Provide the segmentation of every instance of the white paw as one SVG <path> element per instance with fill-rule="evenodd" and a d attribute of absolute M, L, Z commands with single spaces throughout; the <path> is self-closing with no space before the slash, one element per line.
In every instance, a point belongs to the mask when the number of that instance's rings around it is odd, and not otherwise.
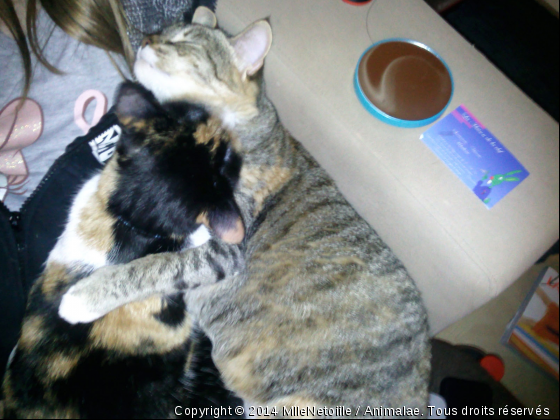
<path fill-rule="evenodd" d="M 87 307 L 83 299 L 72 295 L 73 286 L 63 297 L 59 309 L 59 316 L 66 321 L 71 324 L 86 323 L 90 323 L 100 318 L 104 315 L 90 310 Z"/>
<path fill-rule="evenodd" d="M 198 247 L 209 241 L 211 237 L 211 235 L 208 229 L 203 225 L 201 225 L 198 229 L 189 236 L 190 244 L 189 248 L 193 248 Z"/>

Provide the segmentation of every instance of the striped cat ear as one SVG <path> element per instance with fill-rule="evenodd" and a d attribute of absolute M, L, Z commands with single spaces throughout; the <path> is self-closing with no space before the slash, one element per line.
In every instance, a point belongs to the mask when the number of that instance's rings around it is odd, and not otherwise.
<path fill-rule="evenodd" d="M 216 16 L 213 11 L 206 7 L 200 5 L 196 10 L 193 16 L 192 21 L 193 24 L 197 24 L 211 28 L 215 28 L 217 25 L 217 20 Z"/>
<path fill-rule="evenodd" d="M 265 58 L 270 50 L 272 42 L 272 31 L 269 22 L 264 19 L 253 24 L 242 33 L 230 40 L 230 42 L 236 53 L 238 60 L 237 66 L 244 77 L 253 75 L 263 66 Z"/>

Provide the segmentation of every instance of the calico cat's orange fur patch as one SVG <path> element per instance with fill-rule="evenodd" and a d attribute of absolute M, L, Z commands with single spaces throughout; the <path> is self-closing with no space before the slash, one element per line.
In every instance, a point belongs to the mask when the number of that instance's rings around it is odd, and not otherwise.
<path fill-rule="evenodd" d="M 218 119 L 214 117 L 211 117 L 206 124 L 200 124 L 194 134 L 197 144 L 201 144 L 205 145 L 211 142 L 213 142 L 211 152 L 214 152 L 222 142 L 227 142 L 231 144 L 234 150 L 239 151 L 240 147 L 240 144 L 236 137 L 230 132 L 223 127 L 223 123 Z"/>
<path fill-rule="evenodd" d="M 68 268 L 61 264 L 54 262 L 50 262 L 47 266 L 44 274 L 43 275 L 43 280 L 41 286 L 41 291 L 43 295 L 47 298 L 51 298 L 57 291 L 57 287 L 66 282 L 68 277 Z"/>
<path fill-rule="evenodd" d="M 45 331 L 44 322 L 44 318 L 40 316 L 34 316 L 29 318 L 25 321 L 23 325 L 20 339 L 18 342 L 18 347 L 20 346 L 25 349 L 33 348 L 44 336 Z"/>
<path fill-rule="evenodd" d="M 116 220 L 108 213 L 108 202 L 110 197 L 116 186 L 118 176 L 117 163 L 113 158 L 107 165 L 107 169 L 101 175 L 96 193 L 89 199 L 88 203 L 84 208 L 80 216 L 80 221 L 77 230 L 78 235 L 83 239 L 88 246 L 97 251 L 109 253 L 114 244 L 113 226 Z"/>
<path fill-rule="evenodd" d="M 44 383 L 51 383 L 57 380 L 68 376 L 68 375 L 77 365 L 81 357 L 81 354 L 71 354 L 55 353 L 42 362 L 45 369 L 46 376 L 42 379 Z"/>
<path fill-rule="evenodd" d="M 126 127 L 133 128 L 139 131 L 144 130 L 147 126 L 147 121 L 143 120 L 136 119 L 132 117 L 123 117 L 119 119 L 122 125 Z"/>
<path fill-rule="evenodd" d="M 190 317 L 186 317 L 182 324 L 175 328 L 162 323 L 153 316 L 159 314 L 166 304 L 161 297 L 157 296 L 138 302 L 134 302 L 121 307 L 111 312 L 101 319 L 93 324 L 91 329 L 90 338 L 94 347 L 99 347 L 111 350 L 117 350 L 122 353 L 139 354 L 163 353 L 174 349 L 183 344 L 192 331 L 192 323 Z"/>
<path fill-rule="evenodd" d="M 220 137 L 223 130 L 220 121 L 215 118 L 210 118 L 207 124 L 200 124 L 197 129 L 194 135 L 196 140 L 197 144 L 207 144 L 212 140 L 216 143 L 220 142 Z"/>

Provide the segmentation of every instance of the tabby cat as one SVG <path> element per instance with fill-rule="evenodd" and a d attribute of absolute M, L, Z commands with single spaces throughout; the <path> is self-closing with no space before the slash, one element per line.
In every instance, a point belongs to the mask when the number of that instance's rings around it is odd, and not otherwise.
<path fill-rule="evenodd" d="M 185 103 L 160 105 L 149 91 L 140 85 L 129 82 L 122 85 L 117 96 L 116 113 L 123 131 L 114 156 L 101 173 L 94 176 L 83 186 L 75 198 L 65 230 L 50 254 L 44 271 L 31 290 L 20 338 L 11 358 L 3 385 L 6 418 L 31 418 L 158 418 L 174 416 L 176 405 L 198 407 L 212 403 L 198 400 L 202 391 L 225 406 L 229 397 L 220 384 L 203 337 L 194 331 L 181 294 L 156 295 L 146 300 L 125 305 L 102 319 L 90 324 L 71 325 L 57 317 L 62 296 L 71 285 L 101 266 L 126 262 L 153 253 L 176 251 L 205 243 L 211 237 L 203 222 L 225 241 L 238 242 L 244 237 L 241 219 L 233 195 L 241 166 L 241 160 L 230 135 L 201 107 Z"/>
<path fill-rule="evenodd" d="M 268 21 L 258 21 L 233 39 L 217 28 L 213 12 L 198 8 L 192 25 L 171 27 L 158 36 L 148 37 L 139 51 L 135 68 L 136 78 L 162 101 L 192 101 L 200 104 L 227 123 L 241 142 L 243 162 L 236 198 L 248 230 L 244 243 L 245 269 L 236 275 L 236 266 L 229 257 L 232 246 L 218 242 L 180 254 L 168 253 L 151 256 L 127 264 L 102 268 L 73 287 L 66 296 L 99 317 L 124 303 L 143 298 L 163 287 L 170 293 L 185 289 L 186 305 L 213 343 L 213 358 L 227 386 L 249 404 L 274 407 L 278 416 L 294 416 L 291 407 L 310 408 L 343 406 L 362 416 L 364 406 L 416 408 L 420 411 L 396 412 L 410 417 L 427 413 L 430 354 L 427 315 L 418 291 L 402 264 L 372 228 L 350 206 L 332 180 L 303 147 L 284 129 L 264 91 L 261 68 L 273 40 Z M 81 314 L 61 310 L 61 315 L 73 322 L 83 322 Z M 213 273 L 201 261 L 213 260 Z M 206 286 L 197 287 L 204 277 Z"/>

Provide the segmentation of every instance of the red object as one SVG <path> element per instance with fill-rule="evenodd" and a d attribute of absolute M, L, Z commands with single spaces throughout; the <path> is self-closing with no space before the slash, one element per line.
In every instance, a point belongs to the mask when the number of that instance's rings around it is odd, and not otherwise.
<path fill-rule="evenodd" d="M 362 6 L 371 3 L 372 0 L 361 1 L 343 0 L 345 3 L 356 6 Z"/>
<path fill-rule="evenodd" d="M 493 377 L 493 379 L 499 382 L 503 378 L 505 371 L 505 367 L 503 362 L 501 358 L 492 354 L 490 354 L 483 357 L 479 362 L 482 367 Z"/>

